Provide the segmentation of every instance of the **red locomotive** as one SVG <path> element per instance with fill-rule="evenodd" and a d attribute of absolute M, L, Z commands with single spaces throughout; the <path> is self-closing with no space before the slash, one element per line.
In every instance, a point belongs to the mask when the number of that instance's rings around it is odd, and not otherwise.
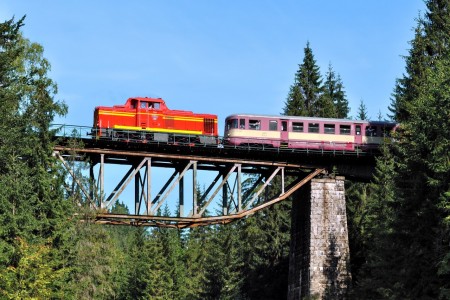
<path fill-rule="evenodd" d="M 176 110 L 170 110 L 166 105 L 164 100 L 160 98 L 137 97 L 133 98 L 129 98 L 124 105 L 115 105 L 111 107 L 100 106 L 95 108 L 94 115 L 93 136 L 97 138 L 103 138 L 132 141 L 132 140 L 166 142 L 178 142 L 182 141 L 192 143 L 212 144 L 217 143 L 218 131 L 218 120 L 217 115 L 207 114 L 197 114 L 190 111 Z"/>

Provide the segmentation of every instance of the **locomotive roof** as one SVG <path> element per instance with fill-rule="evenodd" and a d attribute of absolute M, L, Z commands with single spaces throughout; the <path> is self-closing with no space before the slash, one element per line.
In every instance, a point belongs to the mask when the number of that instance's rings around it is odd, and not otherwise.
<path fill-rule="evenodd" d="M 244 117 L 267 118 L 285 119 L 290 120 L 302 120 L 322 122 L 326 122 L 347 123 L 363 123 L 377 125 L 381 125 L 388 124 L 395 125 L 395 122 L 387 121 L 375 121 L 357 120 L 347 119 L 329 118 L 317 117 L 295 116 L 272 115 L 256 114 L 242 114 L 236 113 L 238 114 L 233 114 L 226 117 L 226 119 L 233 117 Z"/>

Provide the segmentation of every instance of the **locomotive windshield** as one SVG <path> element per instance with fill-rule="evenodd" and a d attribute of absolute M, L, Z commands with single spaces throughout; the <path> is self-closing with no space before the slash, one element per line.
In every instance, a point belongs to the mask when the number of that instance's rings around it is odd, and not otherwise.
<path fill-rule="evenodd" d="M 155 109 L 159 110 L 161 106 L 161 103 L 157 102 L 143 101 L 141 101 L 139 106 L 141 110 L 142 109 Z M 134 108 L 136 108 L 137 104 L 136 104 L 137 102 L 132 101 L 131 107 Z"/>

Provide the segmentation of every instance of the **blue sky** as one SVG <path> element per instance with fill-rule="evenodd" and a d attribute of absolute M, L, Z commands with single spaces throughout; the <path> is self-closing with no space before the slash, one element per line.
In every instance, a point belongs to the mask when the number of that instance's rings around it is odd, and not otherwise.
<path fill-rule="evenodd" d="M 219 115 L 221 133 L 224 117 L 233 113 L 278 114 L 282 112 L 288 91 L 294 80 L 294 75 L 303 59 L 305 45 L 309 41 L 322 75 L 326 72 L 330 63 L 336 73 L 341 76 L 351 108 L 351 115 L 355 115 L 360 101 L 364 101 L 372 118 L 377 118 L 379 111 L 386 114 L 396 79 L 404 73 L 404 61 L 401 56 L 407 55 L 417 18 L 426 8 L 422 0 L 345 0 L 337 1 L 313 0 L 279 1 L 171 0 L 165 1 L 139 0 L 123 2 L 101 0 L 97 1 L 3 0 L 0 4 L 0 16 L 2 20 L 27 15 L 23 32 L 28 39 L 43 45 L 46 57 L 52 65 L 51 78 L 58 83 L 59 91 L 56 99 L 65 101 L 70 108 L 66 118 L 55 120 L 62 124 L 91 125 L 94 106 L 121 104 L 129 97 L 140 96 L 162 97 L 171 109 L 182 109 Z"/>

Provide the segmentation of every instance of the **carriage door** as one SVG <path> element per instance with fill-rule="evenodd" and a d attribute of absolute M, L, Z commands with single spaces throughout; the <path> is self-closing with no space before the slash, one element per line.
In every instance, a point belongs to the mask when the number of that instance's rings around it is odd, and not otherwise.
<path fill-rule="evenodd" d="M 288 147 L 288 142 L 289 138 L 288 133 L 288 121 L 286 120 L 281 120 L 281 124 L 280 141 L 280 147 Z"/>
<path fill-rule="evenodd" d="M 355 130 L 354 134 L 355 138 L 355 146 L 358 146 L 362 144 L 362 124 L 355 124 Z"/>

